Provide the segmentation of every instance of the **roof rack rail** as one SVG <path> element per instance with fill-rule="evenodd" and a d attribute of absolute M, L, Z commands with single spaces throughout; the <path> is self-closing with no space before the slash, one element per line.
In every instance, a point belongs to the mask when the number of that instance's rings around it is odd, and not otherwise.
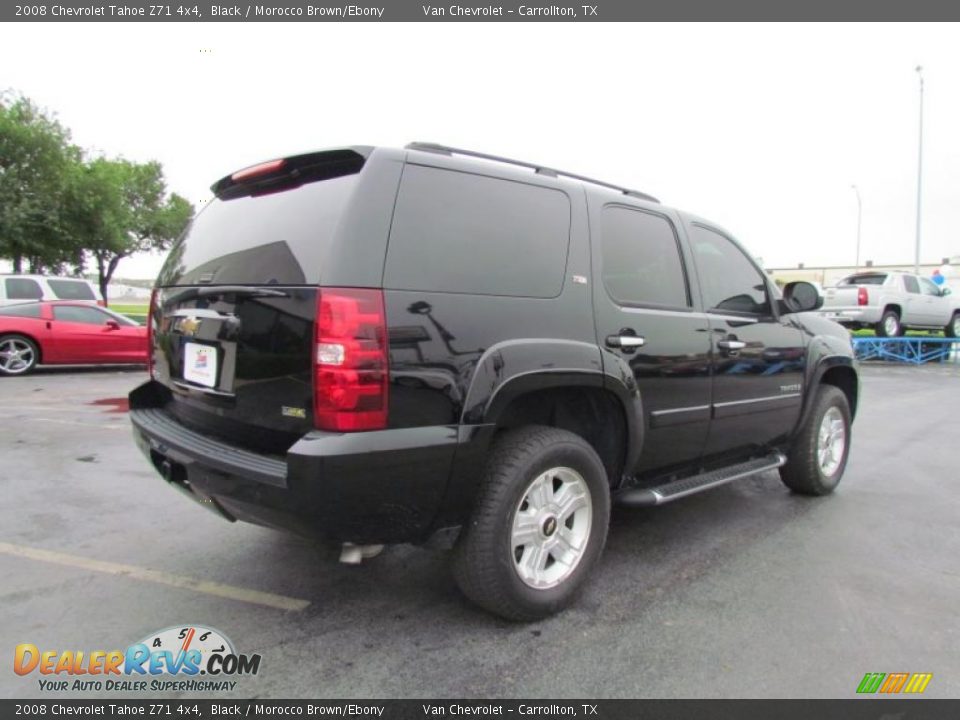
<path fill-rule="evenodd" d="M 552 177 L 562 176 L 600 186 L 618 191 L 625 195 L 651 202 L 660 203 L 658 199 L 648 194 L 584 176 L 526 162 L 479 152 L 445 146 L 440 144 L 425 142 L 412 142 L 404 146 L 409 149 L 448 155 L 459 155 L 505 163 L 534 170 L 535 173 Z"/>

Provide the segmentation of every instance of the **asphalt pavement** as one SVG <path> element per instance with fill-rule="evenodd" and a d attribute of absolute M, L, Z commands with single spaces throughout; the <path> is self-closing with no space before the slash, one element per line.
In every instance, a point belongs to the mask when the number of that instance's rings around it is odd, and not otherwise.
<path fill-rule="evenodd" d="M 505 623 L 474 608 L 457 592 L 444 552 L 397 545 L 359 567 L 339 565 L 335 551 L 283 533 L 222 520 L 168 487 L 135 448 L 125 410 L 124 395 L 147 377 L 140 370 L 47 370 L 24 378 L 0 378 L 0 658 L 0 692 L 5 697 L 105 697 L 108 692 L 42 692 L 38 673 L 16 676 L 10 666 L 16 644 L 32 643 L 42 650 L 119 650 L 165 627 L 198 624 L 220 629 L 240 652 L 262 656 L 259 674 L 240 678 L 234 692 L 185 696 L 283 698 L 526 697 L 543 698 L 715 698 L 742 697 L 850 698 L 866 672 L 930 672 L 926 697 L 960 697 L 960 483 L 957 472 L 957 410 L 960 406 L 960 365 L 922 367 L 864 366 L 862 400 L 846 475 L 833 497 L 813 499 L 790 495 L 774 473 L 740 481 L 660 508 L 614 511 L 606 552 L 577 603 L 561 615 L 530 626 Z"/>

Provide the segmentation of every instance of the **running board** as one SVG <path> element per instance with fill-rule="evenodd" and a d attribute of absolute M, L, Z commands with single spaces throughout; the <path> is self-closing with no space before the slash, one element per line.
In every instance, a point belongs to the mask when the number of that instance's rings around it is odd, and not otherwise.
<path fill-rule="evenodd" d="M 787 459 L 782 453 L 771 455 L 713 471 L 649 488 L 639 488 L 627 489 L 615 495 L 615 502 L 621 505 L 636 507 L 643 507 L 660 505 L 746 477 L 781 467 L 786 463 Z"/>

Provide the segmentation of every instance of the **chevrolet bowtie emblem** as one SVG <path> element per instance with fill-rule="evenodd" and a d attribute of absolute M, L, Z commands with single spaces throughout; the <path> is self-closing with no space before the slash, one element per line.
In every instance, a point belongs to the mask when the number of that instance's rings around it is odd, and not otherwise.
<path fill-rule="evenodd" d="M 180 320 L 179 325 L 179 329 L 182 335 L 187 336 L 195 336 L 200 326 L 200 320 L 195 317 L 185 317 Z"/>

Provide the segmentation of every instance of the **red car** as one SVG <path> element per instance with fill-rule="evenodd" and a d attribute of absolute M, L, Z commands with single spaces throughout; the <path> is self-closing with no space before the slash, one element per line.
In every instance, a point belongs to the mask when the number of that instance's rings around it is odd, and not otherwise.
<path fill-rule="evenodd" d="M 128 318 L 104 308 L 76 302 L 33 302 L 0 308 L 0 375 L 23 375 L 33 370 L 37 365 L 113 363 L 147 364 L 147 329 Z"/>

